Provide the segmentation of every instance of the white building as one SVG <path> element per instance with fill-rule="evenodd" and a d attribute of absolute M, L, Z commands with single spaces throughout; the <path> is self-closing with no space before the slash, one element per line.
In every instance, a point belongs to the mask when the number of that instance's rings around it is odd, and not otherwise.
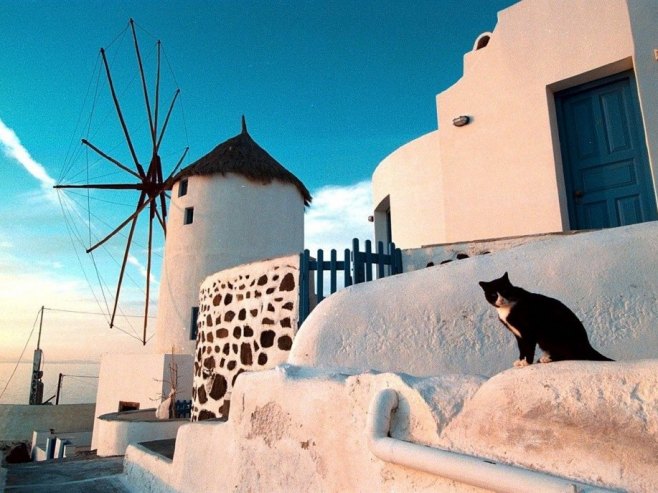
<path fill-rule="evenodd" d="M 216 272 L 253 261 L 299 253 L 304 249 L 304 209 L 311 201 L 310 194 L 302 182 L 275 160 L 252 139 L 243 120 L 242 132 L 218 146 L 209 153 L 183 170 L 176 176 L 173 188 L 167 231 L 156 326 L 157 347 L 159 352 L 195 353 L 196 315 L 198 311 L 199 287 L 206 277 Z"/>
<path fill-rule="evenodd" d="M 655 28 L 658 18 L 656 0 L 607 0 L 603 3 L 586 0 L 527 0 L 500 11 L 495 29 L 478 37 L 471 52 L 464 54 L 464 77 L 436 97 L 439 129 L 406 144 L 382 161 L 373 174 L 376 240 L 391 239 L 402 248 L 499 237 L 616 226 L 657 219 L 656 202 L 658 171 L 658 42 Z"/>

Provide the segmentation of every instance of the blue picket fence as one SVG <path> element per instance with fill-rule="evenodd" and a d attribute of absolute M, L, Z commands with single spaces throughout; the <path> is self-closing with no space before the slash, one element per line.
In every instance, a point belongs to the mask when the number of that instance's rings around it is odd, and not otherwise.
<path fill-rule="evenodd" d="M 341 287 L 366 282 L 396 274 L 402 273 L 402 263 L 401 250 L 391 243 L 385 247 L 383 242 L 377 242 L 377 249 L 373 252 L 371 240 L 366 240 L 361 252 L 358 238 L 352 241 L 352 249 L 344 249 L 343 258 L 339 260 L 337 251 L 333 248 L 329 253 L 329 258 L 325 260 L 325 255 L 322 249 L 318 250 L 315 258 L 311 257 L 309 250 L 305 250 L 300 256 L 300 292 L 299 326 L 304 321 L 314 306 L 321 302 L 325 297 L 336 292 Z M 328 279 L 328 291 L 325 285 L 325 275 Z M 343 285 L 338 285 L 341 280 Z M 315 281 L 313 286 L 312 279 Z"/>

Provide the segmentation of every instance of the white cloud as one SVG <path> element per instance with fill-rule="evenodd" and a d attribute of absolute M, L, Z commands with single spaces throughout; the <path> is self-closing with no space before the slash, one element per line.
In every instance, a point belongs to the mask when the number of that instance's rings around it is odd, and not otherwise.
<path fill-rule="evenodd" d="M 56 180 L 49 176 L 44 166 L 33 159 L 27 149 L 21 144 L 20 140 L 14 131 L 10 128 L 0 119 L 0 144 L 5 155 L 17 162 L 30 174 L 39 181 L 43 190 L 48 191 L 47 196 L 52 200 L 56 200 L 56 195 L 52 187 L 56 184 Z"/>
<path fill-rule="evenodd" d="M 129 254 L 127 258 L 127 263 L 133 265 L 146 280 L 147 274 L 147 269 L 136 257 L 131 254 Z M 153 276 L 153 269 L 150 274 L 150 279 L 151 283 L 157 284 L 157 279 Z"/>
<path fill-rule="evenodd" d="M 372 214 L 371 181 L 363 181 L 353 185 L 343 186 L 329 185 L 314 191 L 312 205 L 306 214 L 305 223 L 305 247 L 314 253 L 318 248 L 328 251 L 333 248 L 341 252 L 346 248 L 351 248 L 353 237 L 360 240 L 373 239 L 373 225 L 368 220 L 368 216 Z"/>

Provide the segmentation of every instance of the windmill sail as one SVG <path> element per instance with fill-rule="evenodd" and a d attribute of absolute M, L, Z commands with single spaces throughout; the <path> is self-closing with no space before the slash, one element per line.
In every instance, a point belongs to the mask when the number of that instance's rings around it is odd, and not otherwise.
<path fill-rule="evenodd" d="M 161 43 L 157 40 L 153 106 L 151 102 L 144 63 L 135 27 L 135 22 L 131 19 L 129 23 L 133 43 L 147 123 L 147 139 L 142 135 L 136 136 L 131 133 L 121 97 L 116 85 L 106 50 L 102 47 L 100 54 L 104 74 L 115 115 L 121 130 L 108 144 L 116 147 L 116 142 L 122 139 L 129 154 L 128 163 L 124 158 L 117 156 L 115 148 L 108 148 L 88 137 L 82 139 L 82 144 L 103 163 L 123 176 L 120 182 L 98 180 L 94 182 L 72 183 L 58 183 L 54 188 L 62 190 L 92 190 L 132 192 L 136 198 L 134 208 L 119 221 L 118 225 L 92 242 L 91 237 L 86 252 L 91 253 L 121 233 L 126 239 L 119 270 L 109 322 L 110 327 L 114 327 L 127 266 L 135 259 L 130 252 L 134 245 L 140 215 L 148 215 L 148 228 L 146 232 L 146 256 L 144 300 L 144 316 L 141 339 L 142 344 L 146 344 L 149 313 L 155 228 L 162 232 L 162 237 L 166 236 L 167 193 L 172 187 L 172 179 L 187 155 L 187 147 L 179 153 L 176 163 L 167 175 L 163 171 L 162 147 L 172 114 L 179 98 L 180 89 L 176 88 L 168 105 L 164 121 L 159 128 L 161 82 Z M 138 140 L 145 143 L 139 150 L 136 144 Z M 145 169 L 143 162 L 149 163 Z"/>

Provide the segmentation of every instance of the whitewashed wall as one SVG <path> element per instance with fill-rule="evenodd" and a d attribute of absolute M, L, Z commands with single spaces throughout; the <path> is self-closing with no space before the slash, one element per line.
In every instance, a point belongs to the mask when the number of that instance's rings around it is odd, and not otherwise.
<path fill-rule="evenodd" d="M 503 251 L 474 257 L 349 287 L 327 298 L 313 310 L 298 332 L 288 361 L 292 364 L 326 368 L 347 368 L 353 371 L 375 370 L 401 372 L 422 376 L 457 372 L 490 376 L 507 368 L 519 357 L 515 338 L 501 324 L 494 309 L 486 301 L 478 282 L 493 280 L 508 271 L 511 282 L 528 290 L 557 298 L 570 307 L 583 322 L 594 347 L 611 358 L 623 360 L 658 357 L 658 332 L 655 328 L 658 317 L 658 259 L 655 253 L 655 243 L 658 236 L 658 221 L 574 235 L 553 236 Z"/>
<path fill-rule="evenodd" d="M 372 184 L 375 221 L 375 240 L 387 243 L 386 218 L 383 212 L 376 209 L 388 198 L 388 204 L 392 210 L 391 225 L 394 240 L 398 248 L 408 248 L 435 243 L 438 237 L 443 237 L 445 233 L 444 213 L 444 200 L 440 192 L 443 183 L 439 147 L 439 132 L 435 131 L 419 138 L 398 149 L 379 164 L 373 175 Z M 428 194 L 430 188 L 437 191 Z"/>
<path fill-rule="evenodd" d="M 187 195 L 178 198 L 178 184 L 174 186 L 169 216 L 156 324 L 156 345 L 159 352 L 169 352 L 174 348 L 176 352 L 194 354 L 195 340 L 190 338 L 191 308 L 198 305 L 199 287 L 206 277 L 215 272 L 253 261 L 301 252 L 303 248 L 304 226 L 304 205 L 302 196 L 294 185 L 275 181 L 265 185 L 256 183 L 236 174 L 189 176 Z M 194 218 L 192 224 L 184 224 L 184 212 L 186 207 L 194 207 Z"/>
<path fill-rule="evenodd" d="M 154 408 L 161 402 L 162 396 L 166 397 L 171 389 L 170 374 L 170 364 L 176 363 L 178 370 L 178 377 L 177 400 L 190 400 L 192 391 L 193 359 L 192 355 L 150 354 L 142 355 L 136 354 L 102 354 L 96 402 L 94 426 L 92 438 L 92 449 L 104 448 L 108 445 L 100 440 L 114 440 L 99 431 L 101 424 L 98 416 L 118 411 L 120 401 L 135 402 L 139 404 L 141 409 Z"/>
<path fill-rule="evenodd" d="M 374 207 L 390 195 L 394 240 L 402 249 L 434 244 L 562 231 L 570 229 L 553 94 L 558 91 L 634 68 L 654 181 L 654 189 L 658 191 L 658 118 L 654 110 L 658 105 L 658 64 L 654 58 L 656 9 L 654 0 L 608 0 L 601 9 L 601 3 L 588 0 L 526 0 L 499 12 L 497 24 L 486 47 L 464 54 L 464 77 L 436 97 L 439 130 L 400 147 L 379 164 L 373 176 Z M 470 116 L 471 123 L 462 127 L 453 126 L 452 120 L 461 115 Z"/>
<path fill-rule="evenodd" d="M 486 490 L 410 467 L 381 460 L 371 452 L 366 428 L 371 400 L 381 389 L 395 390 L 400 401 L 391 418 L 391 438 L 479 457 L 492 464 L 510 464 L 611 489 L 603 490 L 654 493 L 658 489 L 656 441 L 658 430 L 650 417 L 658 404 L 658 360 L 636 362 L 606 363 L 569 361 L 509 370 L 489 380 L 467 375 L 442 375 L 429 378 L 412 378 L 407 375 L 366 373 L 351 375 L 287 365 L 268 371 L 250 374 L 240 379 L 234 393 L 239 404 L 227 422 L 208 421 L 186 424 L 179 430 L 173 463 L 137 447 L 129 447 L 124 466 L 131 484 L 141 491 L 212 492 L 250 491 L 255 492 L 402 492 L 481 493 L 485 491 L 508 491 L 495 482 Z M 601 491 L 591 487 L 578 487 L 570 491 Z M 545 491 L 540 486 L 522 491 Z M 493 479 L 482 472 L 480 478 Z"/>

